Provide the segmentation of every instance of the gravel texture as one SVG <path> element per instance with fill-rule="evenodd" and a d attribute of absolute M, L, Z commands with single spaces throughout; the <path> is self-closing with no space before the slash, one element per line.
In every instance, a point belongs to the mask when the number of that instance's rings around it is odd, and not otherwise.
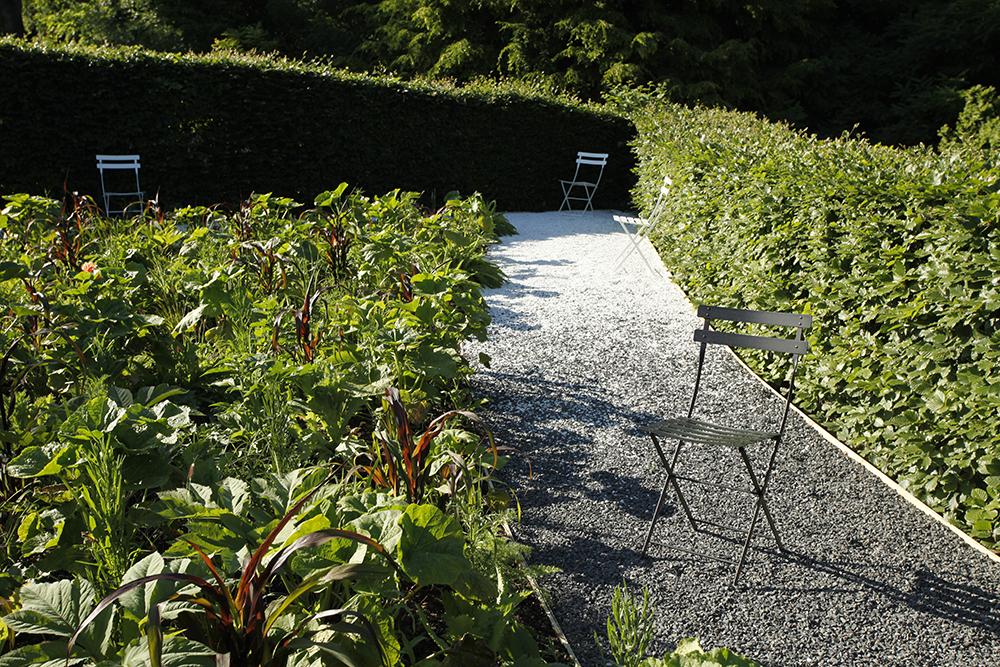
<path fill-rule="evenodd" d="M 974 550 L 840 452 L 793 413 L 768 495 L 790 557 L 781 557 L 766 529 L 759 529 L 739 588 L 730 589 L 731 566 L 666 549 L 666 543 L 732 556 L 733 545 L 719 538 L 692 533 L 672 495 L 657 528 L 648 559 L 638 553 L 665 472 L 653 464 L 651 443 L 636 430 L 639 425 L 687 410 L 698 350 L 691 333 L 700 323 L 682 292 L 663 274 L 653 277 L 635 254 L 619 272 L 612 262 L 627 240 L 608 212 L 510 214 L 521 234 L 504 239 L 493 255 L 510 278 L 507 285 L 486 295 L 494 317 L 489 343 L 470 345 L 469 353 L 488 352 L 493 364 L 476 375 L 477 386 L 492 402 L 485 414 L 503 443 L 521 450 L 504 473 L 518 494 L 524 513 L 517 537 L 533 547 L 532 563 L 556 566 L 562 571 L 542 578 L 558 618 L 584 665 L 608 664 L 593 634 L 603 636 L 612 590 L 621 581 L 649 587 L 655 611 L 655 653 L 664 652 L 685 636 L 699 636 L 705 646 L 726 645 L 767 665 L 1000 665 L 1000 565 Z M 701 417 L 763 429 L 777 418 L 780 404 L 722 349 L 708 354 Z M 677 472 L 743 484 L 738 461 L 732 453 L 692 446 L 683 453 Z M 689 493 L 695 513 L 731 523 L 747 520 L 750 496 L 693 488 Z M 645 252 L 661 271 L 663 266 L 647 243 Z M 764 465 L 762 450 L 750 450 L 760 466 Z"/>

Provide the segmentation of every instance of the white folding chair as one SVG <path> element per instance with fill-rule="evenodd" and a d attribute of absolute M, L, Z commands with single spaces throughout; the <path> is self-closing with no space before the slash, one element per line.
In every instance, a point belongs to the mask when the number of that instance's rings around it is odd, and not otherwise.
<path fill-rule="evenodd" d="M 648 216 L 644 218 L 632 216 L 614 215 L 613 219 L 618 222 L 626 234 L 629 242 L 619 254 L 614 268 L 617 272 L 632 253 L 637 251 L 644 263 L 651 273 L 658 275 L 657 271 L 650 263 L 642 251 L 641 242 L 648 235 L 665 206 L 667 198 L 670 194 L 670 188 L 673 184 L 670 176 L 665 176 L 657 198 Z M 631 231 L 634 226 L 635 232 Z"/>
<path fill-rule="evenodd" d="M 144 203 L 144 193 L 141 189 L 139 177 L 140 161 L 140 155 L 99 155 L 95 156 L 101 179 L 102 194 L 105 212 L 109 215 L 118 214 L 124 214 L 128 208 L 136 203 L 141 207 Z M 105 171 L 133 171 L 135 180 L 135 191 L 109 191 L 106 182 Z M 112 198 L 122 199 L 129 198 L 121 209 L 111 210 L 111 203 Z M 120 178 L 115 180 L 121 182 Z"/>
<path fill-rule="evenodd" d="M 576 169 L 572 180 L 559 180 L 564 194 L 564 199 L 559 210 L 572 210 L 570 200 L 582 201 L 586 202 L 583 210 L 593 210 L 592 198 L 600 182 L 609 154 L 605 153 L 577 152 Z M 593 171 L 589 167 L 597 167 L 597 177 L 592 181 L 580 180 L 581 166 L 587 166 L 589 171 Z M 583 192 L 583 196 L 573 196 L 574 188 L 580 188 Z"/>

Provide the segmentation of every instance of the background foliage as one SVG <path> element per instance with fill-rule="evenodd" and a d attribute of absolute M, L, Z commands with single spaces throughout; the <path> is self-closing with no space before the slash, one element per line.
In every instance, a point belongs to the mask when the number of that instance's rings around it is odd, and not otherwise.
<path fill-rule="evenodd" d="M 277 58 L 241 54 L 159 55 L 132 49 L 47 48 L 0 41 L 0 85 L 5 101 L 0 107 L 0 144 L 14 148 L 0 153 L 0 190 L 59 193 L 65 180 L 71 189 L 99 193 L 95 153 L 140 153 L 143 160 L 142 181 L 150 196 L 159 190 L 163 204 L 239 202 L 253 191 L 275 191 L 302 198 L 343 180 L 377 192 L 399 187 L 424 192 L 428 203 L 440 203 L 447 191 L 488 192 L 505 210 L 557 208 L 562 198 L 557 179 L 572 177 L 576 150 L 608 151 L 612 155 L 594 205 L 626 207 L 632 162 L 626 145 L 633 129 L 628 121 L 596 107 L 547 93 L 541 85 L 483 83 L 458 90 L 445 84 L 404 83 L 392 78 L 352 74 L 324 65 L 309 65 Z"/>
<path fill-rule="evenodd" d="M 636 115 L 640 183 L 634 193 L 648 211 L 666 173 L 676 184 L 652 235 L 663 259 L 693 300 L 759 309 L 813 313 L 813 358 L 804 365 L 798 396 L 805 409 L 936 510 L 994 549 L 1000 540 L 1000 286 L 1000 172 L 995 151 L 982 148 L 995 139 L 995 122 L 981 114 L 997 105 L 994 91 L 975 90 L 955 132 L 948 130 L 941 151 L 925 148 L 897 149 L 847 137 L 826 141 L 749 114 L 652 103 Z M 770 368 L 757 356 L 750 361 L 767 375 Z"/>
<path fill-rule="evenodd" d="M 753 0 L 748 2 L 628 0 L 476 0 L 468 3 L 443 0 L 271 0 L 198 2 L 159 0 L 25 0 L 27 32 L 41 41 L 126 44 L 176 52 L 232 48 L 276 51 L 292 57 L 323 57 L 335 64 L 362 70 L 387 70 L 409 77 L 417 75 L 446 76 L 465 81 L 481 75 L 537 79 L 591 97 L 616 84 L 661 84 L 674 101 L 755 110 L 833 135 L 858 125 L 876 139 L 892 142 L 931 141 L 938 127 L 953 120 L 961 106 L 960 92 L 974 84 L 1000 85 L 1000 0 Z"/>

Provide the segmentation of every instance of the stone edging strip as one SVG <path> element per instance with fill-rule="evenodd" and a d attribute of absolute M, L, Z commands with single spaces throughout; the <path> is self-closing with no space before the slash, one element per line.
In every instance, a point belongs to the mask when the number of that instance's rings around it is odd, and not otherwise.
<path fill-rule="evenodd" d="M 530 572 L 526 560 L 519 550 L 517 556 L 521 566 L 524 570 L 525 574 L 534 594 L 546 615 L 555 633 L 563 647 L 571 659 L 574 667 L 582 667 L 567 637 L 559 624 L 550 607 L 543 597 L 542 590 L 535 578 Z M 509 539 L 516 541 L 513 533 L 507 521 L 502 521 L 503 529 Z"/>
<path fill-rule="evenodd" d="M 794 404 L 791 409 L 827 441 L 836 447 L 851 460 L 860 465 L 916 508 L 948 529 L 970 546 L 996 563 L 1000 563 L 1000 556 L 977 541 L 920 500 L 852 449 L 842 442 Z M 741 359 L 731 348 L 726 347 L 737 363 L 773 395 L 783 401 L 785 397 L 780 394 Z"/>

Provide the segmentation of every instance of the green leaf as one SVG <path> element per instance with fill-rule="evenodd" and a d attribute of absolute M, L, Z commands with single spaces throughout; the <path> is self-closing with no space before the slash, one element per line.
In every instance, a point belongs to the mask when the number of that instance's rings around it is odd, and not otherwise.
<path fill-rule="evenodd" d="M 61 536 L 66 522 L 65 516 L 58 509 L 50 508 L 40 512 L 31 512 L 22 519 L 17 532 L 22 555 L 28 556 L 41 553 L 58 545 Z"/>
<path fill-rule="evenodd" d="M 72 448 L 56 443 L 44 446 L 29 446 L 22 450 L 7 466 L 7 472 L 12 476 L 18 478 L 32 478 L 59 474 L 64 468 L 61 462 Z"/>
<path fill-rule="evenodd" d="M 207 304 L 202 304 L 185 314 L 175 327 L 172 332 L 175 337 L 189 330 L 197 325 L 201 320 Z"/>
<path fill-rule="evenodd" d="M 249 485 L 239 479 L 230 477 L 223 480 L 216 490 L 216 496 L 219 500 L 219 504 L 224 508 L 229 509 L 233 514 L 242 515 L 250 496 L 250 492 Z"/>
<path fill-rule="evenodd" d="M 70 638 L 80 623 L 96 605 L 94 586 L 85 580 L 74 579 L 47 583 L 27 583 L 19 590 L 22 607 L 5 618 L 6 622 L 16 633 L 38 634 Z M 77 644 L 81 653 L 94 657 L 103 657 L 108 649 L 111 637 L 113 610 L 109 608 L 84 631 Z"/>
<path fill-rule="evenodd" d="M 436 347 L 421 346 L 415 360 L 420 364 L 422 372 L 430 377 L 436 377 L 449 378 L 454 377 L 458 370 L 458 361 L 451 350 L 440 346 Z"/>
<path fill-rule="evenodd" d="M 387 509 L 366 514 L 351 521 L 349 525 L 380 543 L 387 551 L 395 552 L 402 535 L 400 524 L 401 511 L 397 509 Z"/>
<path fill-rule="evenodd" d="M 399 561 L 405 573 L 418 585 L 449 584 L 468 566 L 464 554 L 464 536 L 458 523 L 435 506 L 410 504 L 399 518 L 401 533 L 398 551 Z"/>
<path fill-rule="evenodd" d="M 119 599 L 119 605 L 136 619 L 140 620 L 146 617 L 153 606 L 162 603 L 186 585 L 182 582 L 158 580 L 146 583 L 123 594 Z M 186 573 L 190 569 L 191 559 L 179 559 L 167 561 L 157 552 L 153 552 L 131 566 L 122 577 L 121 585 L 149 576 L 165 572 Z"/>
<path fill-rule="evenodd" d="M 162 648 L 162 667 L 216 667 L 216 654 L 207 646 L 180 636 L 175 635 L 165 637 Z M 150 663 L 148 642 L 144 638 L 129 645 L 123 653 L 121 667 L 149 667 Z"/>
<path fill-rule="evenodd" d="M 495 597 L 496 591 L 492 584 L 475 570 L 464 554 L 464 535 L 458 522 L 433 505 L 422 505 L 410 504 L 401 515 L 399 521 L 401 533 L 397 551 L 400 563 L 405 574 L 420 586 L 437 585 L 449 586 L 466 597 L 485 598 Z"/>
<path fill-rule="evenodd" d="M 0 282 L 15 279 L 28 278 L 30 274 L 27 267 L 21 264 L 7 261 L 0 262 Z"/>
<path fill-rule="evenodd" d="M 107 388 L 107 396 L 115 405 L 121 408 L 127 408 L 132 405 L 134 401 L 132 393 L 127 389 L 113 386 Z"/>
<path fill-rule="evenodd" d="M 51 640 L 22 647 L 0 657 L 0 667 L 24 667 L 30 665 L 34 667 L 74 667 L 88 661 L 84 657 L 75 657 L 67 661 L 66 652 L 67 644 L 65 640 Z"/>

